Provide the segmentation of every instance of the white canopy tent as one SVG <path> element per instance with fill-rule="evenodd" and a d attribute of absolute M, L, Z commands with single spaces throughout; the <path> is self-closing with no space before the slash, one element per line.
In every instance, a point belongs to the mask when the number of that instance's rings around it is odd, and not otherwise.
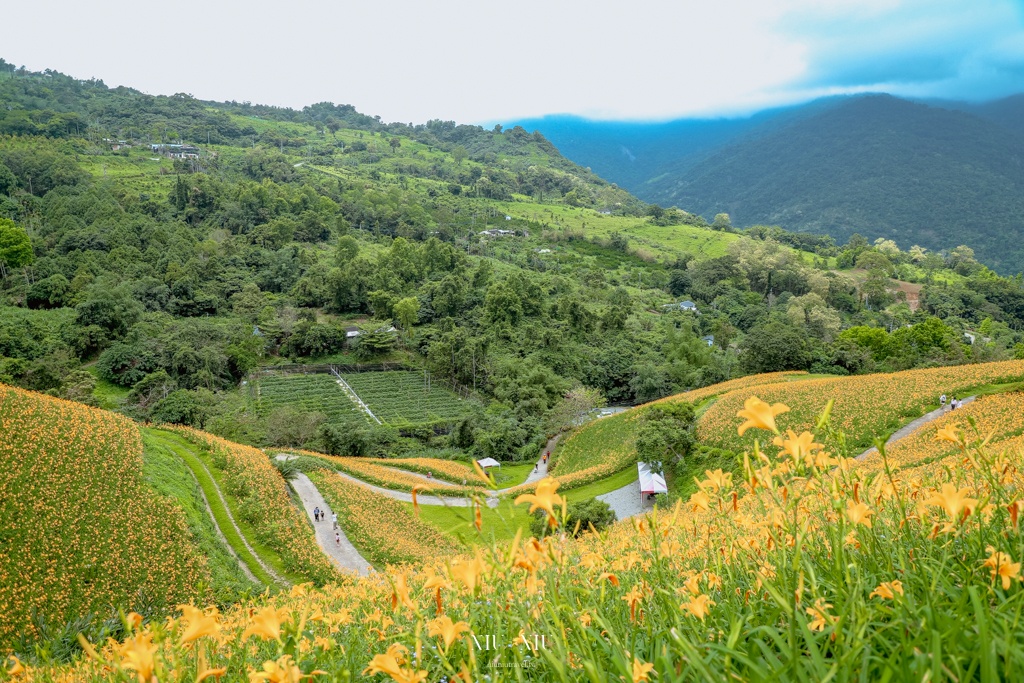
<path fill-rule="evenodd" d="M 637 462 L 640 488 L 641 504 L 645 495 L 664 493 L 668 492 L 667 486 L 663 475 L 652 472 L 650 463 Z"/>
<path fill-rule="evenodd" d="M 477 463 L 480 467 L 485 469 L 491 467 L 500 467 L 501 463 L 494 459 L 490 457 L 478 460 Z"/>

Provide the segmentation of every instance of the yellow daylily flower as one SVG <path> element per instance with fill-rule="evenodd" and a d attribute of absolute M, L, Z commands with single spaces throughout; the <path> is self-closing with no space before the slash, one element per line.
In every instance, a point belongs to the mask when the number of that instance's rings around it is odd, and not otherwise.
<path fill-rule="evenodd" d="M 643 683 L 649 681 L 649 675 L 655 666 L 651 663 L 647 663 L 643 662 L 639 659 L 634 657 L 632 664 L 632 673 L 633 683 Z"/>
<path fill-rule="evenodd" d="M 444 642 L 444 650 L 447 651 L 450 647 L 452 643 L 460 637 L 461 633 L 471 631 L 470 627 L 468 623 L 464 621 L 453 622 L 451 618 L 447 616 L 443 616 L 428 622 L 428 634 L 431 636 L 440 636 Z"/>
<path fill-rule="evenodd" d="M 286 623 L 291 619 L 286 609 L 276 609 L 271 606 L 267 606 L 252 616 L 249 626 L 242 633 L 241 640 L 246 640 L 249 636 L 256 635 L 266 640 L 281 640 L 281 623 Z"/>
<path fill-rule="evenodd" d="M 992 575 L 992 579 L 1000 578 L 1004 590 L 1008 590 L 1012 580 L 1022 581 L 1021 563 L 1014 563 L 1009 555 L 1005 553 L 997 551 L 993 546 L 987 546 L 986 551 L 990 554 L 989 558 L 984 561 L 984 566 L 989 567 Z"/>
<path fill-rule="evenodd" d="M 518 505 L 525 503 L 531 504 L 527 512 L 532 513 L 539 508 L 548 512 L 549 520 L 554 521 L 556 518 L 554 510 L 555 505 L 561 505 L 564 513 L 565 500 L 555 492 L 561 483 L 551 477 L 547 477 L 536 484 L 535 494 L 523 494 L 517 497 L 514 502 Z"/>
<path fill-rule="evenodd" d="M 744 402 L 744 409 L 737 412 L 737 416 L 747 420 L 739 426 L 738 433 L 741 437 L 748 428 L 759 428 L 778 434 L 779 430 L 776 425 L 775 417 L 790 410 L 788 406 L 780 403 L 771 405 L 752 395 Z"/>
<path fill-rule="evenodd" d="M 870 518 L 873 512 L 867 505 L 861 502 L 855 502 L 851 500 L 847 500 L 847 504 L 846 515 L 850 522 L 855 525 L 861 524 L 869 528 L 872 528 L 872 521 Z"/>
<path fill-rule="evenodd" d="M 891 600 L 894 599 L 896 594 L 904 595 L 904 591 L 901 580 L 894 580 L 890 582 L 882 582 L 869 594 L 869 598 L 878 597 Z"/>

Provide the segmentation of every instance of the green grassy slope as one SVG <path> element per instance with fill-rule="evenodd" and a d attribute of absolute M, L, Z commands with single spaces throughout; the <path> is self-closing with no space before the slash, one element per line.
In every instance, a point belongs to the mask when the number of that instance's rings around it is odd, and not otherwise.
<path fill-rule="evenodd" d="M 159 493 L 174 500 L 184 513 L 191 533 L 196 544 L 206 558 L 211 576 L 211 588 L 218 603 L 224 605 L 254 591 L 257 587 L 241 570 L 237 559 L 225 547 L 218 534 L 218 529 L 210 515 L 203 493 L 192 472 L 170 440 L 160 438 L 169 434 L 146 429 L 143 433 L 143 473 L 146 483 Z M 215 500 L 209 507 L 219 506 L 219 500 Z"/>

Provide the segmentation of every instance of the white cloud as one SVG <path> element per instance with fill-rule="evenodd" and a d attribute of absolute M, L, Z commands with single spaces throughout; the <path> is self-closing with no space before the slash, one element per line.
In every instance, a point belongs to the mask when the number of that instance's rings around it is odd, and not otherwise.
<path fill-rule="evenodd" d="M 665 118 L 683 114 L 736 112 L 798 99 L 808 94 L 869 87 L 860 76 L 878 73 L 879 83 L 892 81 L 891 59 L 907 60 L 906 44 L 920 56 L 920 80 L 906 87 L 924 89 L 931 69 L 949 59 L 952 71 L 938 79 L 953 89 L 973 80 L 1005 85 L 1006 62 L 1022 64 L 1020 16 L 1010 0 L 978 0 L 969 4 L 947 0 L 841 0 L 825 3 L 808 0 L 636 1 L 527 0 L 517 5 L 449 0 L 434 2 L 396 0 L 388 4 L 297 0 L 286 4 L 187 0 L 169 5 L 111 0 L 99 0 L 76 8 L 55 0 L 39 0 L 5 8 L 5 36 L 0 56 L 35 69 L 52 68 L 81 77 L 94 77 L 156 93 L 190 92 L 201 98 L 244 100 L 297 107 L 322 100 L 354 104 L 359 110 L 391 120 L 421 122 L 431 118 L 484 121 L 562 112 L 609 118 Z M 949 40 L 966 34 L 974 41 L 1001 26 L 993 48 L 973 49 L 969 40 Z"/>

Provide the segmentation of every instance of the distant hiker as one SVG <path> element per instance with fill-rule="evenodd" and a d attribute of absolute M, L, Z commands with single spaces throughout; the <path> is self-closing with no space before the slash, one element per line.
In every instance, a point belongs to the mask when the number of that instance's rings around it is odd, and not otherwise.
<path fill-rule="evenodd" d="M 959 404 L 958 399 L 954 396 L 950 402 L 951 410 L 956 410 Z"/>
<path fill-rule="evenodd" d="M 318 506 L 314 508 L 314 515 L 315 521 L 319 522 L 320 520 L 320 510 Z"/>
<path fill-rule="evenodd" d="M 336 529 L 338 528 L 338 524 L 337 522 L 338 518 L 336 513 L 332 513 L 332 520 L 333 528 Z"/>
<path fill-rule="evenodd" d="M 535 466 L 533 472 L 536 473 L 538 472 L 539 464 L 535 464 Z"/>
<path fill-rule="evenodd" d="M 427 478 L 433 479 L 432 478 L 432 472 L 428 471 L 426 474 Z"/>
<path fill-rule="evenodd" d="M 940 407 L 945 408 L 947 401 L 947 397 L 944 393 L 940 397 Z"/>
<path fill-rule="evenodd" d="M 335 535 L 335 540 L 337 545 L 340 545 L 340 535 L 336 530 Z"/>

